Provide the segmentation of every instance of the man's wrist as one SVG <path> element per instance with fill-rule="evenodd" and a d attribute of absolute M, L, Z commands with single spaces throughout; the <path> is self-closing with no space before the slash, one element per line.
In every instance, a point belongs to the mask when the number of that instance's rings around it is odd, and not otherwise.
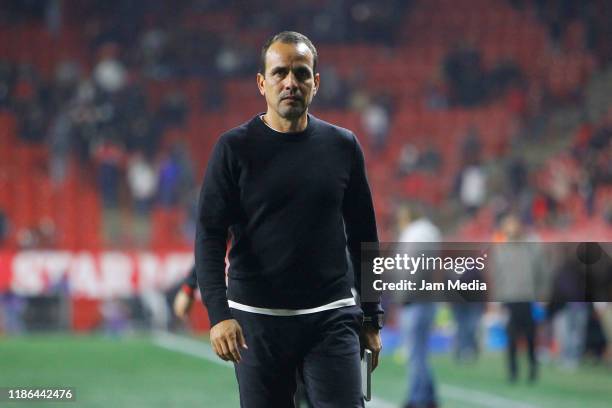
<path fill-rule="evenodd" d="M 234 318 L 227 304 L 227 298 L 223 301 L 216 300 L 205 304 L 208 314 L 211 327 L 222 321 L 232 319 Z"/>
<path fill-rule="evenodd" d="M 372 314 L 364 315 L 363 319 L 363 323 L 364 327 L 372 328 L 377 330 L 381 330 L 383 328 L 384 324 L 384 313 L 374 313 L 376 314 Z"/>
<path fill-rule="evenodd" d="M 361 302 L 361 308 L 364 314 L 368 316 L 371 315 L 382 313 L 384 313 L 384 310 L 381 305 L 380 302 Z"/>
<path fill-rule="evenodd" d="M 192 297 L 194 296 L 194 290 L 196 289 L 187 284 L 183 284 L 181 288 L 181 289 L 187 296 Z"/>

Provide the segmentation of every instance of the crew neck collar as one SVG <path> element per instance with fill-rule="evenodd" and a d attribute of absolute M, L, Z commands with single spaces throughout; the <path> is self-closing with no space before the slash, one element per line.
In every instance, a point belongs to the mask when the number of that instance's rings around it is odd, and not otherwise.
<path fill-rule="evenodd" d="M 305 129 L 301 131 L 293 132 L 280 132 L 274 129 L 264 122 L 263 117 L 264 113 L 260 113 L 254 118 L 254 122 L 263 134 L 273 136 L 277 138 L 281 138 L 287 140 L 300 140 L 307 137 L 312 133 L 313 123 L 314 119 L 311 114 L 307 113 L 307 125 Z"/>

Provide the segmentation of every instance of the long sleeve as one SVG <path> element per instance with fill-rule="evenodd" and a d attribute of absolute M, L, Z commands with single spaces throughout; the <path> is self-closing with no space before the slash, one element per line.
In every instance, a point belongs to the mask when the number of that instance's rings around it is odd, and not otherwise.
<path fill-rule="evenodd" d="M 354 148 L 353 163 L 350 178 L 343 202 L 343 214 L 347 239 L 347 245 L 354 271 L 354 284 L 358 292 L 361 293 L 361 242 L 378 242 L 376 222 L 371 193 L 366 175 L 364 155 L 355 136 L 354 137 Z M 379 302 L 362 302 L 362 308 L 366 315 L 383 312 Z"/>
<path fill-rule="evenodd" d="M 235 219 L 235 207 L 238 201 L 237 185 L 232 174 L 231 154 L 226 140 L 221 136 L 215 147 L 209 161 L 199 199 L 196 230 L 195 251 L 196 270 L 197 280 L 203 300 L 208 310 L 211 327 L 221 321 L 232 318 L 227 301 L 227 290 L 225 278 L 225 260 L 228 229 Z"/>

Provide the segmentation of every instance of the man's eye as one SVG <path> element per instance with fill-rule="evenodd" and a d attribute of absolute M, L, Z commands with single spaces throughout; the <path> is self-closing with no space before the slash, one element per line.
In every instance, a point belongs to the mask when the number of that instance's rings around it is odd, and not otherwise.
<path fill-rule="evenodd" d="M 300 79 L 304 81 L 310 79 L 312 76 L 310 71 L 304 70 L 303 71 L 299 71 L 296 76 Z"/>

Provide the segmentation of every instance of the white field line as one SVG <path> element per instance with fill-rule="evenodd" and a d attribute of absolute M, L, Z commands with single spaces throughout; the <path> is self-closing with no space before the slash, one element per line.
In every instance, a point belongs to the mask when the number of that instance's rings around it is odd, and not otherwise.
<path fill-rule="evenodd" d="M 440 384 L 440 393 L 447 398 L 487 408 L 537 408 L 537 406 L 527 403 L 521 402 L 480 391 L 447 384 Z"/>
<path fill-rule="evenodd" d="M 447 384 L 441 384 L 440 389 L 441 395 L 447 398 L 477 406 L 488 408 L 539 408 L 535 405 L 516 401 L 488 393 Z M 229 368 L 233 368 L 233 364 L 222 360 L 216 356 L 209 344 L 167 332 L 159 331 L 153 337 L 153 343 L 160 347 L 177 352 L 190 355 L 201 358 L 212 363 Z M 371 402 L 366 403 L 367 408 L 397 408 L 397 405 L 373 395 Z"/>
<path fill-rule="evenodd" d="M 379 398 L 373 395 L 371 401 L 367 402 L 366 402 L 365 406 L 368 408 L 398 408 L 396 404 L 391 403 L 385 400 Z"/>
<path fill-rule="evenodd" d="M 204 359 L 212 363 L 220 365 L 229 368 L 233 368 L 233 363 L 221 360 L 213 351 L 211 347 L 208 344 L 185 337 L 162 331 L 157 331 L 153 337 L 153 343 L 163 348 L 182 353 L 187 354 Z"/>

